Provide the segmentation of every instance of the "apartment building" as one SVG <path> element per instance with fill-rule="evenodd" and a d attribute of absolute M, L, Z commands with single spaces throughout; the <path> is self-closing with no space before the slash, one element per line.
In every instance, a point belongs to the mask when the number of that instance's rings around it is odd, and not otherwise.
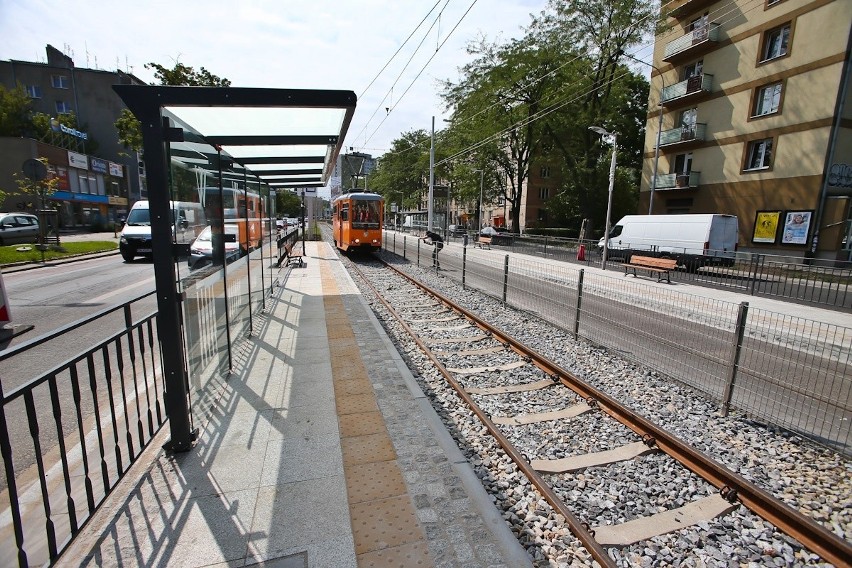
<path fill-rule="evenodd" d="M 2 142 L 3 153 L 0 157 L 0 178 L 7 190 L 14 187 L 12 172 L 20 172 L 20 158 L 46 157 L 50 160 L 51 172 L 60 178 L 60 189 L 52 199 L 62 204 L 63 225 L 87 224 L 94 215 L 110 220 L 119 216 L 135 201 L 146 196 L 144 172 L 138 157 L 120 145 L 114 123 L 125 106 L 111 87 L 116 84 L 145 84 L 129 73 L 75 67 L 73 59 L 47 44 L 47 62 L 0 60 L 0 84 L 10 90 L 21 84 L 33 102 L 33 110 L 55 117 L 61 113 L 74 112 L 77 118 L 77 129 L 55 123 L 56 136 L 54 140 L 36 142 L 31 140 L 4 138 Z M 85 155 L 82 139 L 94 140 L 97 146 L 96 155 Z"/>
<path fill-rule="evenodd" d="M 725 213 L 739 216 L 740 249 L 776 254 L 846 260 L 852 256 L 852 112 L 850 108 L 850 46 L 852 42 L 852 3 L 848 0 L 677 0 L 663 5 L 670 28 L 656 36 L 640 193 L 639 213 Z"/>

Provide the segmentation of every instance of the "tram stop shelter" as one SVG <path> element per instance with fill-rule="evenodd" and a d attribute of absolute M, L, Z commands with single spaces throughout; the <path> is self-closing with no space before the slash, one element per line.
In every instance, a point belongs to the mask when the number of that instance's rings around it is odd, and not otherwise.
<path fill-rule="evenodd" d="M 214 185 L 245 189 L 250 187 L 266 194 L 274 206 L 274 190 L 319 187 L 326 184 L 333 170 L 356 106 L 356 97 L 353 91 L 214 87 L 115 85 L 114 89 L 141 124 L 151 222 L 152 247 L 158 310 L 157 318 L 165 387 L 165 404 L 170 424 L 169 448 L 174 451 L 187 451 L 195 439 L 188 393 L 191 385 L 201 382 L 191 374 L 201 372 L 186 359 L 193 347 L 183 333 L 187 317 L 181 313 L 181 305 L 186 303 L 186 292 L 180 285 L 178 261 L 188 253 L 189 247 L 175 242 L 171 206 L 177 185 L 199 188 L 199 197 L 204 200 L 200 187 Z M 226 296 L 222 313 L 223 326 L 215 324 L 218 351 L 227 351 L 226 368 L 229 364 L 234 314 L 229 314 Z M 259 270 L 269 266 L 260 250 Z M 251 298 L 245 311 L 250 326 Z M 218 290 L 228 290 L 226 281 Z M 270 227 L 268 243 L 274 238 Z"/>

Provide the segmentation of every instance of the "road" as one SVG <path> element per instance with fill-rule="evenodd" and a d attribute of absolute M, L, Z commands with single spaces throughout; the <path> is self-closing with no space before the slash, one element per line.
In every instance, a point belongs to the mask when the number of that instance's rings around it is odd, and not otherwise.
<path fill-rule="evenodd" d="M 112 306 L 122 303 L 154 290 L 154 270 L 151 262 L 139 259 L 131 263 L 125 263 L 117 254 L 69 263 L 51 265 L 32 270 L 4 273 L 4 282 L 14 325 L 33 325 L 32 329 L 3 343 L 0 348 L 9 349 Z M 88 346 L 98 343 L 111 332 L 124 327 L 123 314 L 119 313 L 109 320 L 109 325 L 102 322 L 95 326 L 88 326 L 74 332 L 74 341 L 56 340 L 0 363 L 0 383 L 6 392 L 22 383 L 22 379 L 30 378 L 51 368 L 55 362 L 68 360 Z M 153 298 L 133 306 L 133 318 L 138 318 L 156 308 Z"/>

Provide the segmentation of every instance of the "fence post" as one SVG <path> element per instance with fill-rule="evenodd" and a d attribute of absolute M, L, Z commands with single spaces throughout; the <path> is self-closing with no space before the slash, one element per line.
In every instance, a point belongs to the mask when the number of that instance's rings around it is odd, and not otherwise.
<path fill-rule="evenodd" d="M 750 290 L 750 295 L 754 295 L 757 279 L 757 266 L 759 255 L 755 253 L 752 253 L 751 258 L 752 261 L 749 268 Z"/>
<path fill-rule="evenodd" d="M 577 293 L 577 297 L 575 317 L 574 332 L 574 339 L 577 340 L 579 336 L 579 329 L 581 309 L 582 296 L 584 275 L 584 269 L 580 269 L 579 273 Z"/>
<path fill-rule="evenodd" d="M 548 235 L 544 235 L 544 244 L 543 255 L 546 256 L 547 254 Z"/>
<path fill-rule="evenodd" d="M 422 240 L 418 239 L 417 244 L 417 259 L 416 264 L 419 268 L 420 264 L 420 247 L 421 241 Z"/>
<path fill-rule="evenodd" d="M 462 259 L 462 276 L 461 281 L 463 290 L 466 289 L 465 283 L 466 277 L 466 261 L 467 247 L 466 244 L 463 248 Z"/>
<path fill-rule="evenodd" d="M 739 364 L 749 304 L 748 302 L 742 302 L 739 307 L 735 332 L 735 343 L 732 350 L 732 355 L 727 380 L 722 398 L 722 416 L 726 417 L 728 414 L 733 388 Z"/>
<path fill-rule="evenodd" d="M 406 259 L 407 238 L 407 236 L 405 235 L 403 235 L 403 244 L 402 242 L 403 249 L 402 253 L 403 259 Z"/>
<path fill-rule="evenodd" d="M 503 303 L 505 306 L 507 299 L 508 276 L 509 270 L 509 256 L 510 255 L 506 254 L 504 260 L 504 273 L 503 292 L 502 297 Z"/>

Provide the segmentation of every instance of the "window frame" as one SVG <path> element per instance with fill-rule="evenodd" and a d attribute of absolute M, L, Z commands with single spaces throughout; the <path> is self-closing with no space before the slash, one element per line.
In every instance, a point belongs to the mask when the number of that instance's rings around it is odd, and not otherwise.
<path fill-rule="evenodd" d="M 781 25 L 770 28 L 766 30 L 761 34 L 759 48 L 757 56 L 758 57 L 757 66 L 776 61 L 790 56 L 792 52 L 792 46 L 794 31 L 794 21 L 788 21 Z M 779 32 L 783 35 L 784 28 L 788 30 L 787 35 L 786 48 L 784 52 L 777 55 L 769 56 L 767 53 L 771 38 L 772 33 Z"/>
<path fill-rule="evenodd" d="M 776 137 L 770 136 L 768 137 L 750 140 L 744 145 L 744 152 L 741 173 L 756 173 L 769 171 L 773 170 L 774 158 L 777 153 Z M 756 145 L 769 141 L 769 163 L 758 167 L 749 167 L 753 153 L 753 148 L 756 148 Z M 765 160 L 765 149 L 763 153 L 762 163 Z"/>
<path fill-rule="evenodd" d="M 73 112 L 70 104 L 62 100 L 55 100 L 55 107 L 57 114 L 67 114 Z"/>
<path fill-rule="evenodd" d="M 51 75 L 51 87 L 59 89 L 70 89 L 70 83 L 68 75 Z"/>
<path fill-rule="evenodd" d="M 752 99 L 750 103 L 750 107 L 749 120 L 755 120 L 762 119 L 767 117 L 780 115 L 782 111 L 785 89 L 785 80 L 778 80 L 756 87 L 752 92 Z M 758 114 L 757 107 L 763 99 L 762 93 L 773 86 L 779 88 L 778 97 L 778 102 L 775 108 L 771 111 Z"/>
<path fill-rule="evenodd" d="M 26 85 L 25 90 L 28 96 L 32 99 L 40 99 L 43 97 L 41 87 L 38 85 Z"/>
<path fill-rule="evenodd" d="M 542 179 L 546 179 L 550 177 L 550 166 L 548 165 L 541 165 L 540 168 L 539 177 Z"/>

